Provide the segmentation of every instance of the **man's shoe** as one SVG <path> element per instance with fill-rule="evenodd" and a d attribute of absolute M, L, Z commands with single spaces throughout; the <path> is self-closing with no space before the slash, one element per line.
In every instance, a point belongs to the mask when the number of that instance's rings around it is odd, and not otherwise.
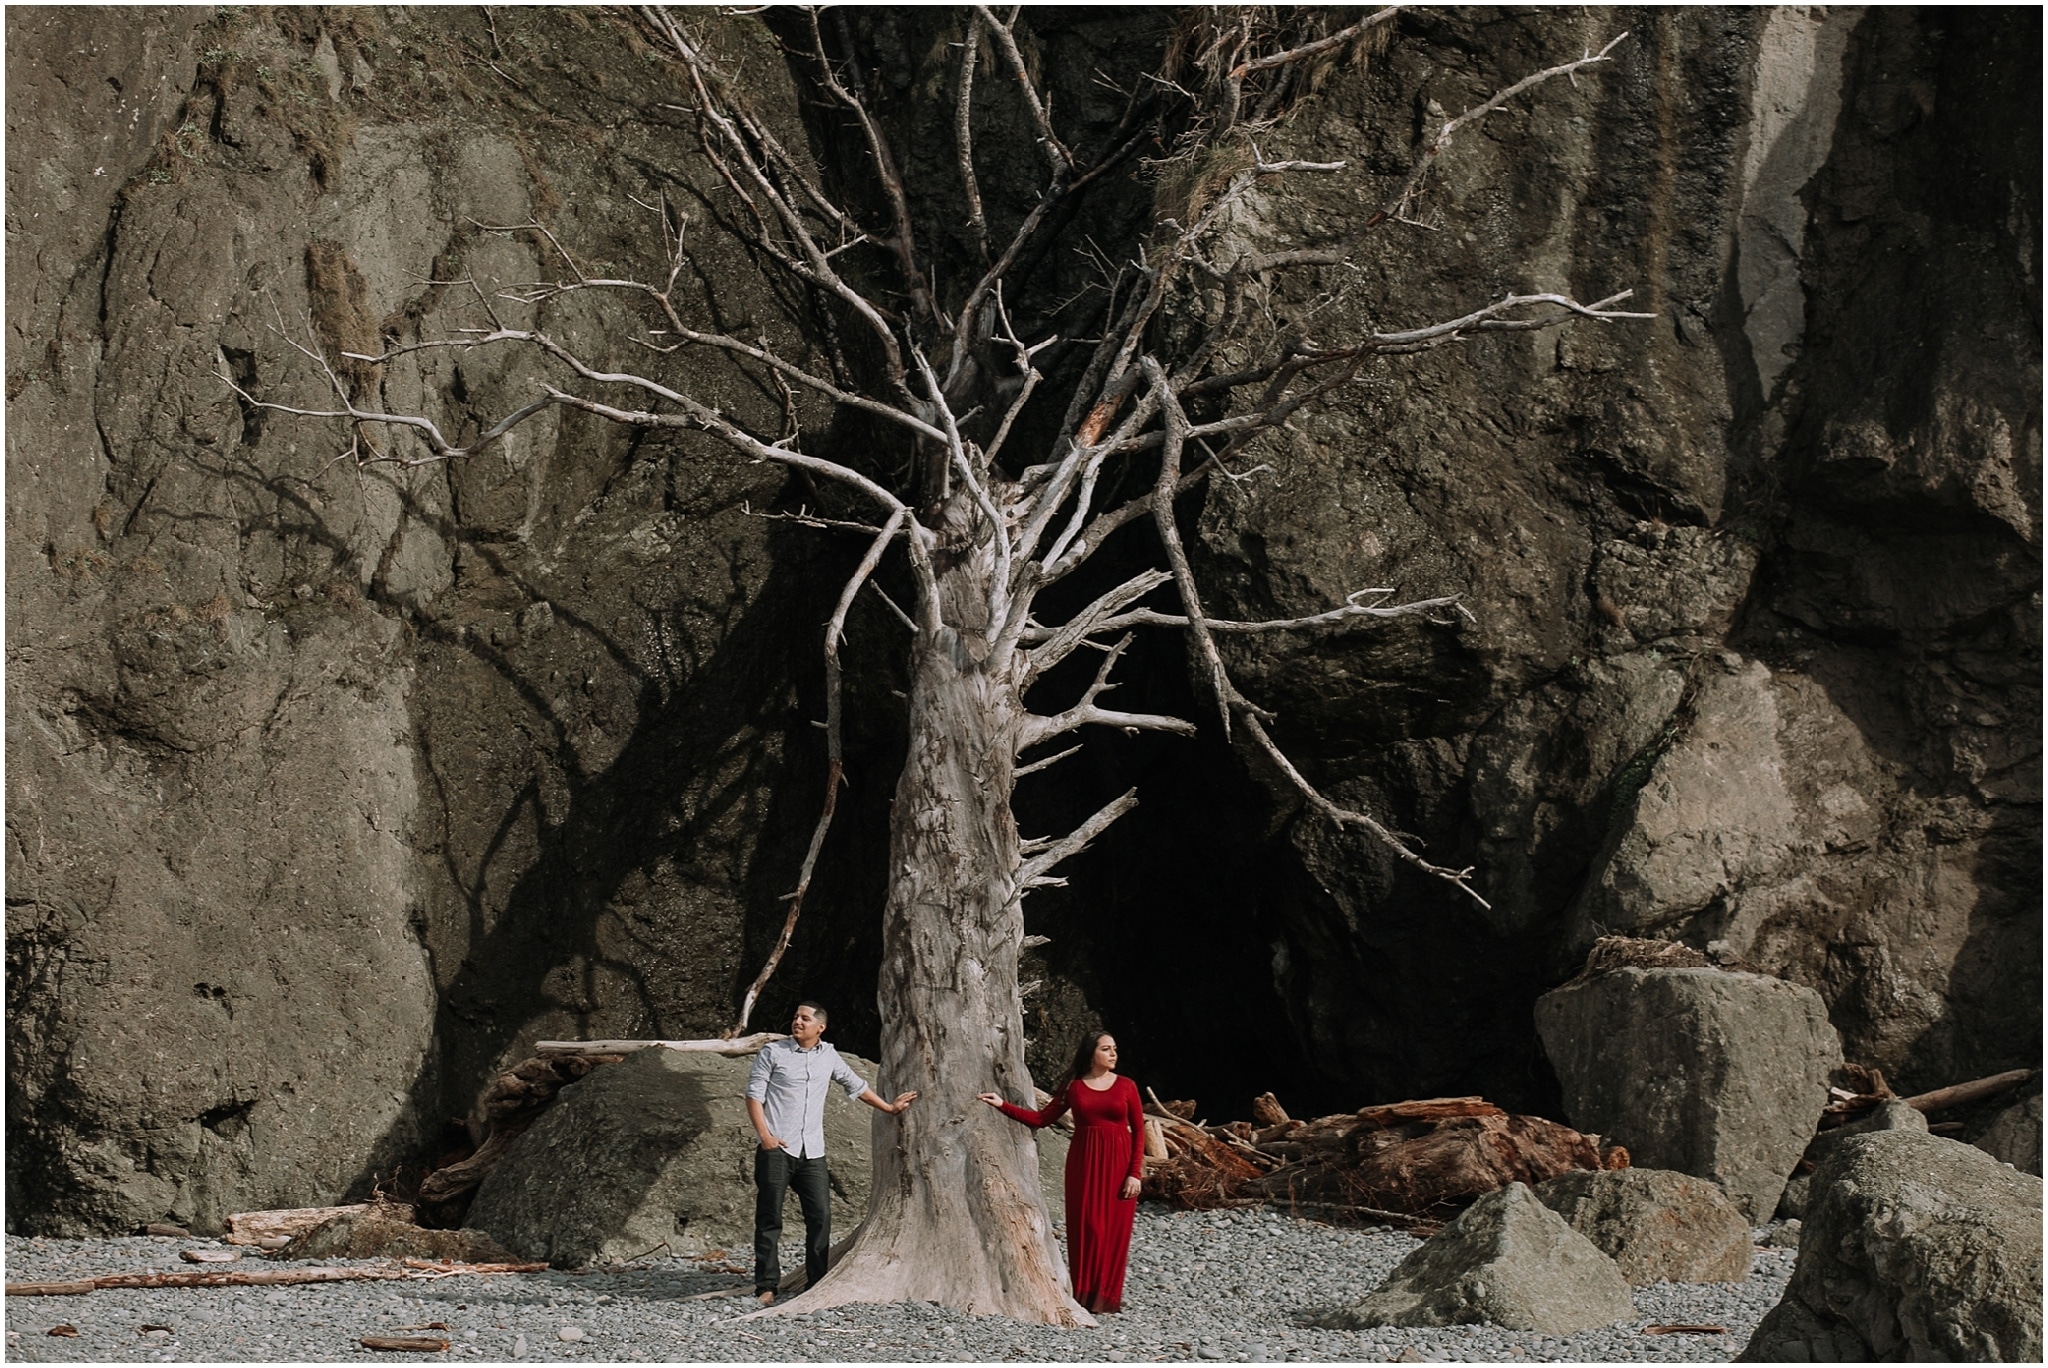
<path fill-rule="evenodd" d="M 772 1289 L 766 1289 L 757 1294 L 757 1301 L 764 1307 L 772 1305 L 776 1298 L 776 1292 Z"/>

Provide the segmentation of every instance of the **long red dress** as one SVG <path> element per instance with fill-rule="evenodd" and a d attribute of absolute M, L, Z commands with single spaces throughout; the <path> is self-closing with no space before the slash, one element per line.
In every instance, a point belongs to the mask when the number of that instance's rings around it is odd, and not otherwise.
<path fill-rule="evenodd" d="M 1141 1177 L 1143 1154 L 1143 1116 L 1138 1090 L 1128 1078 L 1119 1076 L 1108 1089 L 1097 1090 L 1076 1079 L 1041 1112 L 1003 1103 L 1000 1110 L 1037 1130 L 1072 1109 L 1076 1127 L 1065 1165 L 1064 1190 L 1069 1265 L 1075 1299 L 1091 1312 L 1119 1312 L 1137 1202 L 1120 1196 L 1124 1179 Z"/>

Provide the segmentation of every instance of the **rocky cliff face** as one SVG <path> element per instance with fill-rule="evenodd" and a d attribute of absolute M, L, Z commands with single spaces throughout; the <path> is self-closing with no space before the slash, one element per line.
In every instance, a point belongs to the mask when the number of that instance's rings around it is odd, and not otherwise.
<path fill-rule="evenodd" d="M 1552 1095 L 1529 1010 L 1601 930 L 1680 938 L 1819 989 L 1853 1057 L 1929 1086 L 2039 1054 L 2039 119 L 2038 14 L 1783 9 L 1413 17 L 1384 54 L 1337 72 L 1273 134 L 1267 155 L 1345 155 L 1350 171 L 1249 202 L 1233 230 L 1258 246 L 1345 233 L 1420 132 L 1512 79 L 1632 27 L 1616 68 L 1491 120 L 1444 165 L 1422 229 L 1390 223 L 1366 235 L 1337 298 L 1318 304 L 1321 331 L 1450 317 L 1506 289 L 1636 290 L 1655 323 L 1496 340 L 1379 372 L 1259 459 L 1273 470 L 1183 509 L 1219 612 L 1316 611 L 1369 584 L 1465 593 L 1475 620 L 1236 647 L 1232 665 L 1312 779 L 1422 835 L 1437 860 L 1478 865 L 1491 909 L 1460 901 L 1302 813 L 1249 755 L 1214 738 L 1102 744 L 1018 800 L 1026 830 L 1044 830 L 1135 782 L 1145 804 L 1034 908 L 1048 1055 L 1081 1015 L 1107 1021 L 1141 1077 L 1214 1106 L 1272 1085 L 1294 1107 L 1455 1090 L 1527 1107 Z M 360 1194 L 467 1108 L 486 1072 L 545 1035 L 701 1034 L 720 1026 L 765 949 L 819 794 L 816 638 L 849 548 L 755 515 L 814 497 L 697 440 L 635 441 L 596 423 L 549 422 L 473 464 L 354 467 L 331 426 L 250 409 L 215 375 L 307 409 L 334 395 L 288 336 L 362 354 L 506 318 L 594 339 L 613 307 L 582 295 L 526 310 L 501 292 L 561 270 L 536 218 L 580 261 L 650 270 L 678 225 L 696 306 L 728 327 L 824 346 L 806 303 L 777 292 L 731 232 L 665 70 L 619 20 L 571 11 L 248 10 L 9 14 L 8 865 L 10 1220 L 22 1230 L 112 1229 Z M 872 1048 L 873 935 L 897 715 L 880 611 L 854 621 L 849 787 L 804 928 L 765 1008 L 826 996 L 842 1043 Z M 432 351 L 336 383 L 465 435 L 530 392 L 508 356 Z M 906 105 L 934 79 L 939 16 L 876 20 L 858 39 Z M 1146 61 L 1134 37 L 1048 13 L 1038 55 L 1061 71 Z M 801 110 L 767 31 L 740 19 L 718 32 L 792 141 Z M 1192 707 L 1179 646 L 1151 642 L 1125 704 Z M 764 415 L 784 400 L 702 365 L 668 381 Z M 1135 182 L 1104 222 L 1149 211 Z"/>

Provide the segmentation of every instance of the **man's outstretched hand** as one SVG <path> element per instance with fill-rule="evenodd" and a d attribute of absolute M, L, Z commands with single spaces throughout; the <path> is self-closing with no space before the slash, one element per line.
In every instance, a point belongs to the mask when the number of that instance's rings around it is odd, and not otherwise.
<path fill-rule="evenodd" d="M 904 1111 L 919 1095 L 916 1091 L 909 1091 L 899 1094 L 893 1102 L 884 1100 L 870 1089 L 860 1095 L 860 1100 L 878 1111 L 893 1115 L 897 1115 Z"/>

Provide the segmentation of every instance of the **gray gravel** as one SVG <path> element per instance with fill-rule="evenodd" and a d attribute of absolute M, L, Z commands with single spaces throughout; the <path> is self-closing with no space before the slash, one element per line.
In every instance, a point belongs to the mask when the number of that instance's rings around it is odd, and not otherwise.
<path fill-rule="evenodd" d="M 1138 1216 L 1123 1315 L 1102 1317 L 1099 1330 L 1056 1330 L 964 1314 L 926 1304 L 845 1308 L 735 1323 L 749 1304 L 737 1298 L 685 1300 L 698 1293 L 749 1288 L 741 1266 L 721 1260 L 651 1259 L 604 1271 L 287 1287 L 100 1291 L 80 1297 L 6 1299 L 6 1358 L 18 1361 L 321 1361 L 406 1358 L 362 1349 L 358 1338 L 443 1321 L 457 1358 L 473 1361 L 1224 1361 L 1720 1361 L 1732 1359 L 1781 1293 L 1797 1252 L 1760 1248 L 1747 1282 L 1727 1285 L 1656 1285 L 1635 1290 L 1636 1320 L 1562 1338 L 1481 1326 L 1428 1330 L 1325 1331 L 1308 1327 L 1312 1319 L 1371 1290 L 1417 1242 L 1391 1230 L 1338 1228 L 1270 1213 L 1173 1212 L 1147 1203 Z M 75 1241 L 6 1238 L 7 1280 L 50 1280 L 143 1269 L 192 1271 L 180 1248 L 224 1247 L 205 1240 L 144 1237 Z M 1663 1323 L 1714 1324 L 1728 1331 L 1719 1335 L 1649 1335 L 1644 1327 Z M 59 1323 L 76 1327 L 77 1337 L 50 1337 Z M 287 1267 L 251 1256 L 241 1267 Z"/>

